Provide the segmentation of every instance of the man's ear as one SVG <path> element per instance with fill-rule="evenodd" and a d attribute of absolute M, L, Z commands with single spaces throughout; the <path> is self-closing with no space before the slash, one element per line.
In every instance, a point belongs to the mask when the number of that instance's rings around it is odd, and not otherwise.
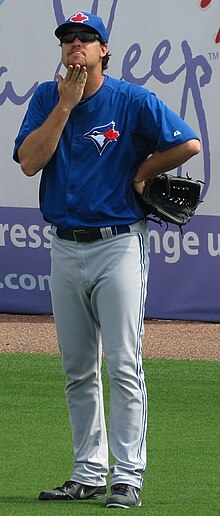
<path fill-rule="evenodd" d="M 104 43 L 100 43 L 102 54 L 101 52 L 101 57 L 105 57 L 107 55 L 108 51 L 108 45 Z"/>

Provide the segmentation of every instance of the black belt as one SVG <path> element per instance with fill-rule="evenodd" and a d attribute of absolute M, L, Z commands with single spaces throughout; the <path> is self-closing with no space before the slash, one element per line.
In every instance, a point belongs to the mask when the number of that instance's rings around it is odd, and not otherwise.
<path fill-rule="evenodd" d="M 127 224 L 123 226 L 112 226 L 100 228 L 80 229 L 65 229 L 57 228 L 56 233 L 59 238 L 83 243 L 84 242 L 90 242 L 95 241 L 101 239 L 107 239 L 120 234 L 126 233 L 130 233 L 130 228 Z"/>

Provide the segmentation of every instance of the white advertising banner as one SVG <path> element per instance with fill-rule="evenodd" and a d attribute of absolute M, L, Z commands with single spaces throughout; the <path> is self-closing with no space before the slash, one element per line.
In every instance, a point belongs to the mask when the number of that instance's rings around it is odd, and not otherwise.
<path fill-rule="evenodd" d="M 12 158 L 14 142 L 29 101 L 39 83 L 55 79 L 58 71 L 64 73 L 60 60 L 60 51 L 54 29 L 73 13 L 83 10 L 101 16 L 110 33 L 109 47 L 111 55 L 108 74 L 140 85 L 154 91 L 165 103 L 191 125 L 201 139 L 202 152 L 174 173 L 191 176 L 203 182 L 202 193 L 202 202 L 190 223 L 184 228 L 182 237 L 176 226 L 162 227 L 150 222 L 150 253 L 151 263 L 148 300 L 146 306 L 146 317 L 153 318 L 220 321 L 220 282 L 219 278 L 220 234 L 219 228 L 220 216 L 219 134 L 218 123 L 220 116 L 219 88 L 220 76 L 220 19 L 219 0 L 109 0 L 0 0 L 0 236 L 0 311 L 11 313 L 51 313 L 50 286 L 50 243 L 49 226 L 43 220 L 38 207 L 38 191 L 40 174 L 32 178 L 26 178 Z"/>

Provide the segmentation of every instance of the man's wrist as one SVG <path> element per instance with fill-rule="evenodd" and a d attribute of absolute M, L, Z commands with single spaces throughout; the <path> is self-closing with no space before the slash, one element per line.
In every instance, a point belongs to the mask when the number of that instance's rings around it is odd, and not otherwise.
<path fill-rule="evenodd" d="M 141 183 L 144 181 L 142 180 L 133 180 L 134 185 L 135 184 Z"/>

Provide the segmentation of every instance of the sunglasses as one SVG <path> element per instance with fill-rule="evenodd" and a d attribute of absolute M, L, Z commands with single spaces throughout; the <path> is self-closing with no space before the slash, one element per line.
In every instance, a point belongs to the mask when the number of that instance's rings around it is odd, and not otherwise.
<path fill-rule="evenodd" d="M 90 32 L 78 31 L 80 32 L 73 32 L 60 37 L 60 40 L 61 44 L 66 44 L 71 43 L 75 40 L 76 36 L 80 41 L 84 43 L 89 42 L 93 42 L 97 40 L 101 40 L 100 36 L 97 34 Z"/>

